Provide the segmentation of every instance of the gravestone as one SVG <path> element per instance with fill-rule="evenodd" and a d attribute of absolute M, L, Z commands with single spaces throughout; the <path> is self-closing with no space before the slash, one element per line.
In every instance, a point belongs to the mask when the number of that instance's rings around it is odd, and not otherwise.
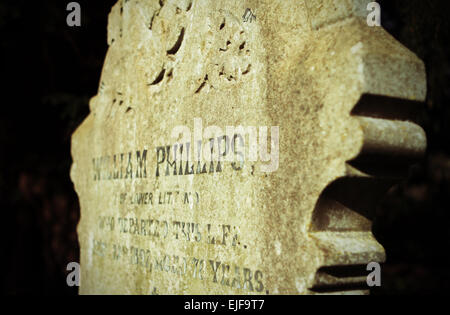
<path fill-rule="evenodd" d="M 72 177 L 80 201 L 81 215 L 78 230 L 81 253 L 81 294 L 285 294 L 368 293 L 366 264 L 385 261 L 385 251 L 371 233 L 371 215 L 379 197 L 407 171 L 407 166 L 425 151 L 425 133 L 414 121 L 414 112 L 426 96 L 424 64 L 380 27 L 369 27 L 366 20 L 368 1 L 350 0 L 268 1 L 162 0 L 120 0 L 111 9 L 108 26 L 108 49 L 97 95 L 90 101 L 90 114 L 72 136 Z"/>

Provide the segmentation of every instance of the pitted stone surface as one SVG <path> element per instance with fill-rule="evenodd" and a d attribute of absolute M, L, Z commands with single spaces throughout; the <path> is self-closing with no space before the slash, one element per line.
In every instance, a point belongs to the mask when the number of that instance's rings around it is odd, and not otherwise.
<path fill-rule="evenodd" d="M 380 27 L 369 27 L 366 22 L 367 1 L 297 1 L 275 0 L 260 1 L 170 0 L 122 0 L 111 9 L 108 27 L 108 49 L 97 95 L 90 102 L 91 113 L 72 136 L 73 162 L 71 176 L 80 200 L 81 218 L 78 228 L 81 252 L 81 293 L 146 294 L 274 294 L 365 293 L 365 264 L 385 260 L 384 250 L 371 233 L 370 209 L 397 175 L 398 165 L 405 165 L 425 151 L 425 137 L 422 129 L 403 114 L 426 97 L 424 64 Z M 267 138 L 260 127 L 267 127 L 269 152 L 278 152 L 276 167 L 267 172 L 275 158 L 251 160 L 247 151 L 244 161 L 195 161 L 196 129 L 200 123 L 203 129 L 199 137 L 203 149 L 211 144 L 207 126 L 218 126 L 224 133 L 214 135 L 213 147 L 217 155 L 227 126 L 256 127 L 258 139 Z M 228 138 L 231 152 L 238 157 L 249 148 L 250 135 L 235 133 Z M 180 137 L 178 126 L 184 126 L 193 133 L 190 138 Z M 192 155 L 189 161 L 173 158 L 173 151 Z"/>

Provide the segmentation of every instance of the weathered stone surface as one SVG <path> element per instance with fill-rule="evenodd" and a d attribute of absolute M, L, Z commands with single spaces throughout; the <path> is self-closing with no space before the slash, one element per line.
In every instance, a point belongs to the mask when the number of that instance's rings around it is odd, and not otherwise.
<path fill-rule="evenodd" d="M 380 27 L 368 27 L 365 16 L 367 1 L 284 1 L 216 1 L 212 0 L 148 1 L 119 1 L 111 10 L 108 28 L 108 50 L 98 93 L 90 102 L 91 113 L 72 136 L 73 164 L 71 174 L 81 204 L 81 219 L 78 229 L 81 251 L 81 293 L 172 294 L 251 294 L 364 293 L 366 263 L 385 260 L 384 250 L 371 233 L 370 211 L 379 197 L 410 161 L 424 152 L 426 140 L 423 130 L 410 119 L 409 110 L 426 97 L 424 64 L 412 53 L 398 43 Z M 176 161 L 176 175 L 167 160 L 174 150 L 196 152 L 194 145 L 201 138 L 203 147 L 211 143 L 207 134 L 196 137 L 195 130 L 201 120 L 204 132 L 207 126 L 218 126 L 224 132 L 215 136 L 215 146 L 228 126 L 268 126 L 271 160 L 252 160 L 247 151 L 243 165 L 229 161 L 202 161 Z M 180 138 L 181 129 L 173 130 L 177 126 L 187 126 L 193 135 L 190 139 Z M 251 143 L 250 137 L 243 137 L 246 150 Z M 257 129 L 259 143 L 264 138 L 261 129 Z"/>

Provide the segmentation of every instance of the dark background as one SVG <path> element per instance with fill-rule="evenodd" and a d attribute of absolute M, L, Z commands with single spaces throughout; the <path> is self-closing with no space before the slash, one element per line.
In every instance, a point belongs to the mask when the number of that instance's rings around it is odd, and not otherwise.
<path fill-rule="evenodd" d="M 0 226 L 1 234 L 2 294 L 77 294 L 77 289 L 66 286 L 66 264 L 80 259 L 76 230 L 79 214 L 78 200 L 69 177 L 71 161 L 70 150 L 70 135 L 88 114 L 88 99 L 96 94 L 102 66 L 107 49 L 106 40 L 107 15 L 115 0 L 78 1 L 82 9 L 82 27 L 67 27 L 65 6 L 71 1 L 45 1 L 1 0 L 0 5 L 0 72 L 3 79 L 0 112 Z M 428 83 L 428 94 L 421 123 L 427 133 L 428 150 L 423 162 L 412 168 L 409 179 L 390 190 L 379 206 L 374 224 L 374 234 L 386 249 L 387 261 L 382 268 L 382 286 L 372 292 L 376 294 L 441 293 L 450 292 L 450 234 L 449 223 L 450 167 L 450 45 L 449 26 L 450 6 L 447 1 L 401 0 L 381 1 L 383 26 L 402 43 L 418 55 L 426 64 Z"/>

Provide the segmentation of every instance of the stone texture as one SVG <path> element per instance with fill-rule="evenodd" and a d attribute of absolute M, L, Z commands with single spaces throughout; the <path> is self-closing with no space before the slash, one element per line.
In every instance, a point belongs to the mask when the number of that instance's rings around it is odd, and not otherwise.
<path fill-rule="evenodd" d="M 81 218 L 78 229 L 81 252 L 81 293 L 148 294 L 284 294 L 367 293 L 365 265 L 372 261 L 383 262 L 385 251 L 372 235 L 370 216 L 378 198 L 405 171 L 408 164 L 424 152 L 426 140 L 423 130 L 406 114 L 426 98 L 424 65 L 416 56 L 398 43 L 380 27 L 366 26 L 365 11 L 368 1 L 284 1 L 215 1 L 211 0 L 173 1 L 129 1 L 117 1 L 109 16 L 107 53 L 98 93 L 90 102 L 91 113 L 72 136 L 73 165 L 70 173 L 80 200 Z M 246 160 L 242 169 L 237 171 L 226 161 L 220 171 L 188 175 L 166 175 L 163 163 L 158 177 L 158 149 L 174 143 L 173 128 L 182 125 L 194 129 L 194 118 L 201 118 L 204 126 L 275 126 L 279 126 L 279 168 L 273 172 L 261 172 L 266 162 Z M 248 7 L 256 18 L 244 22 L 242 18 Z"/>

